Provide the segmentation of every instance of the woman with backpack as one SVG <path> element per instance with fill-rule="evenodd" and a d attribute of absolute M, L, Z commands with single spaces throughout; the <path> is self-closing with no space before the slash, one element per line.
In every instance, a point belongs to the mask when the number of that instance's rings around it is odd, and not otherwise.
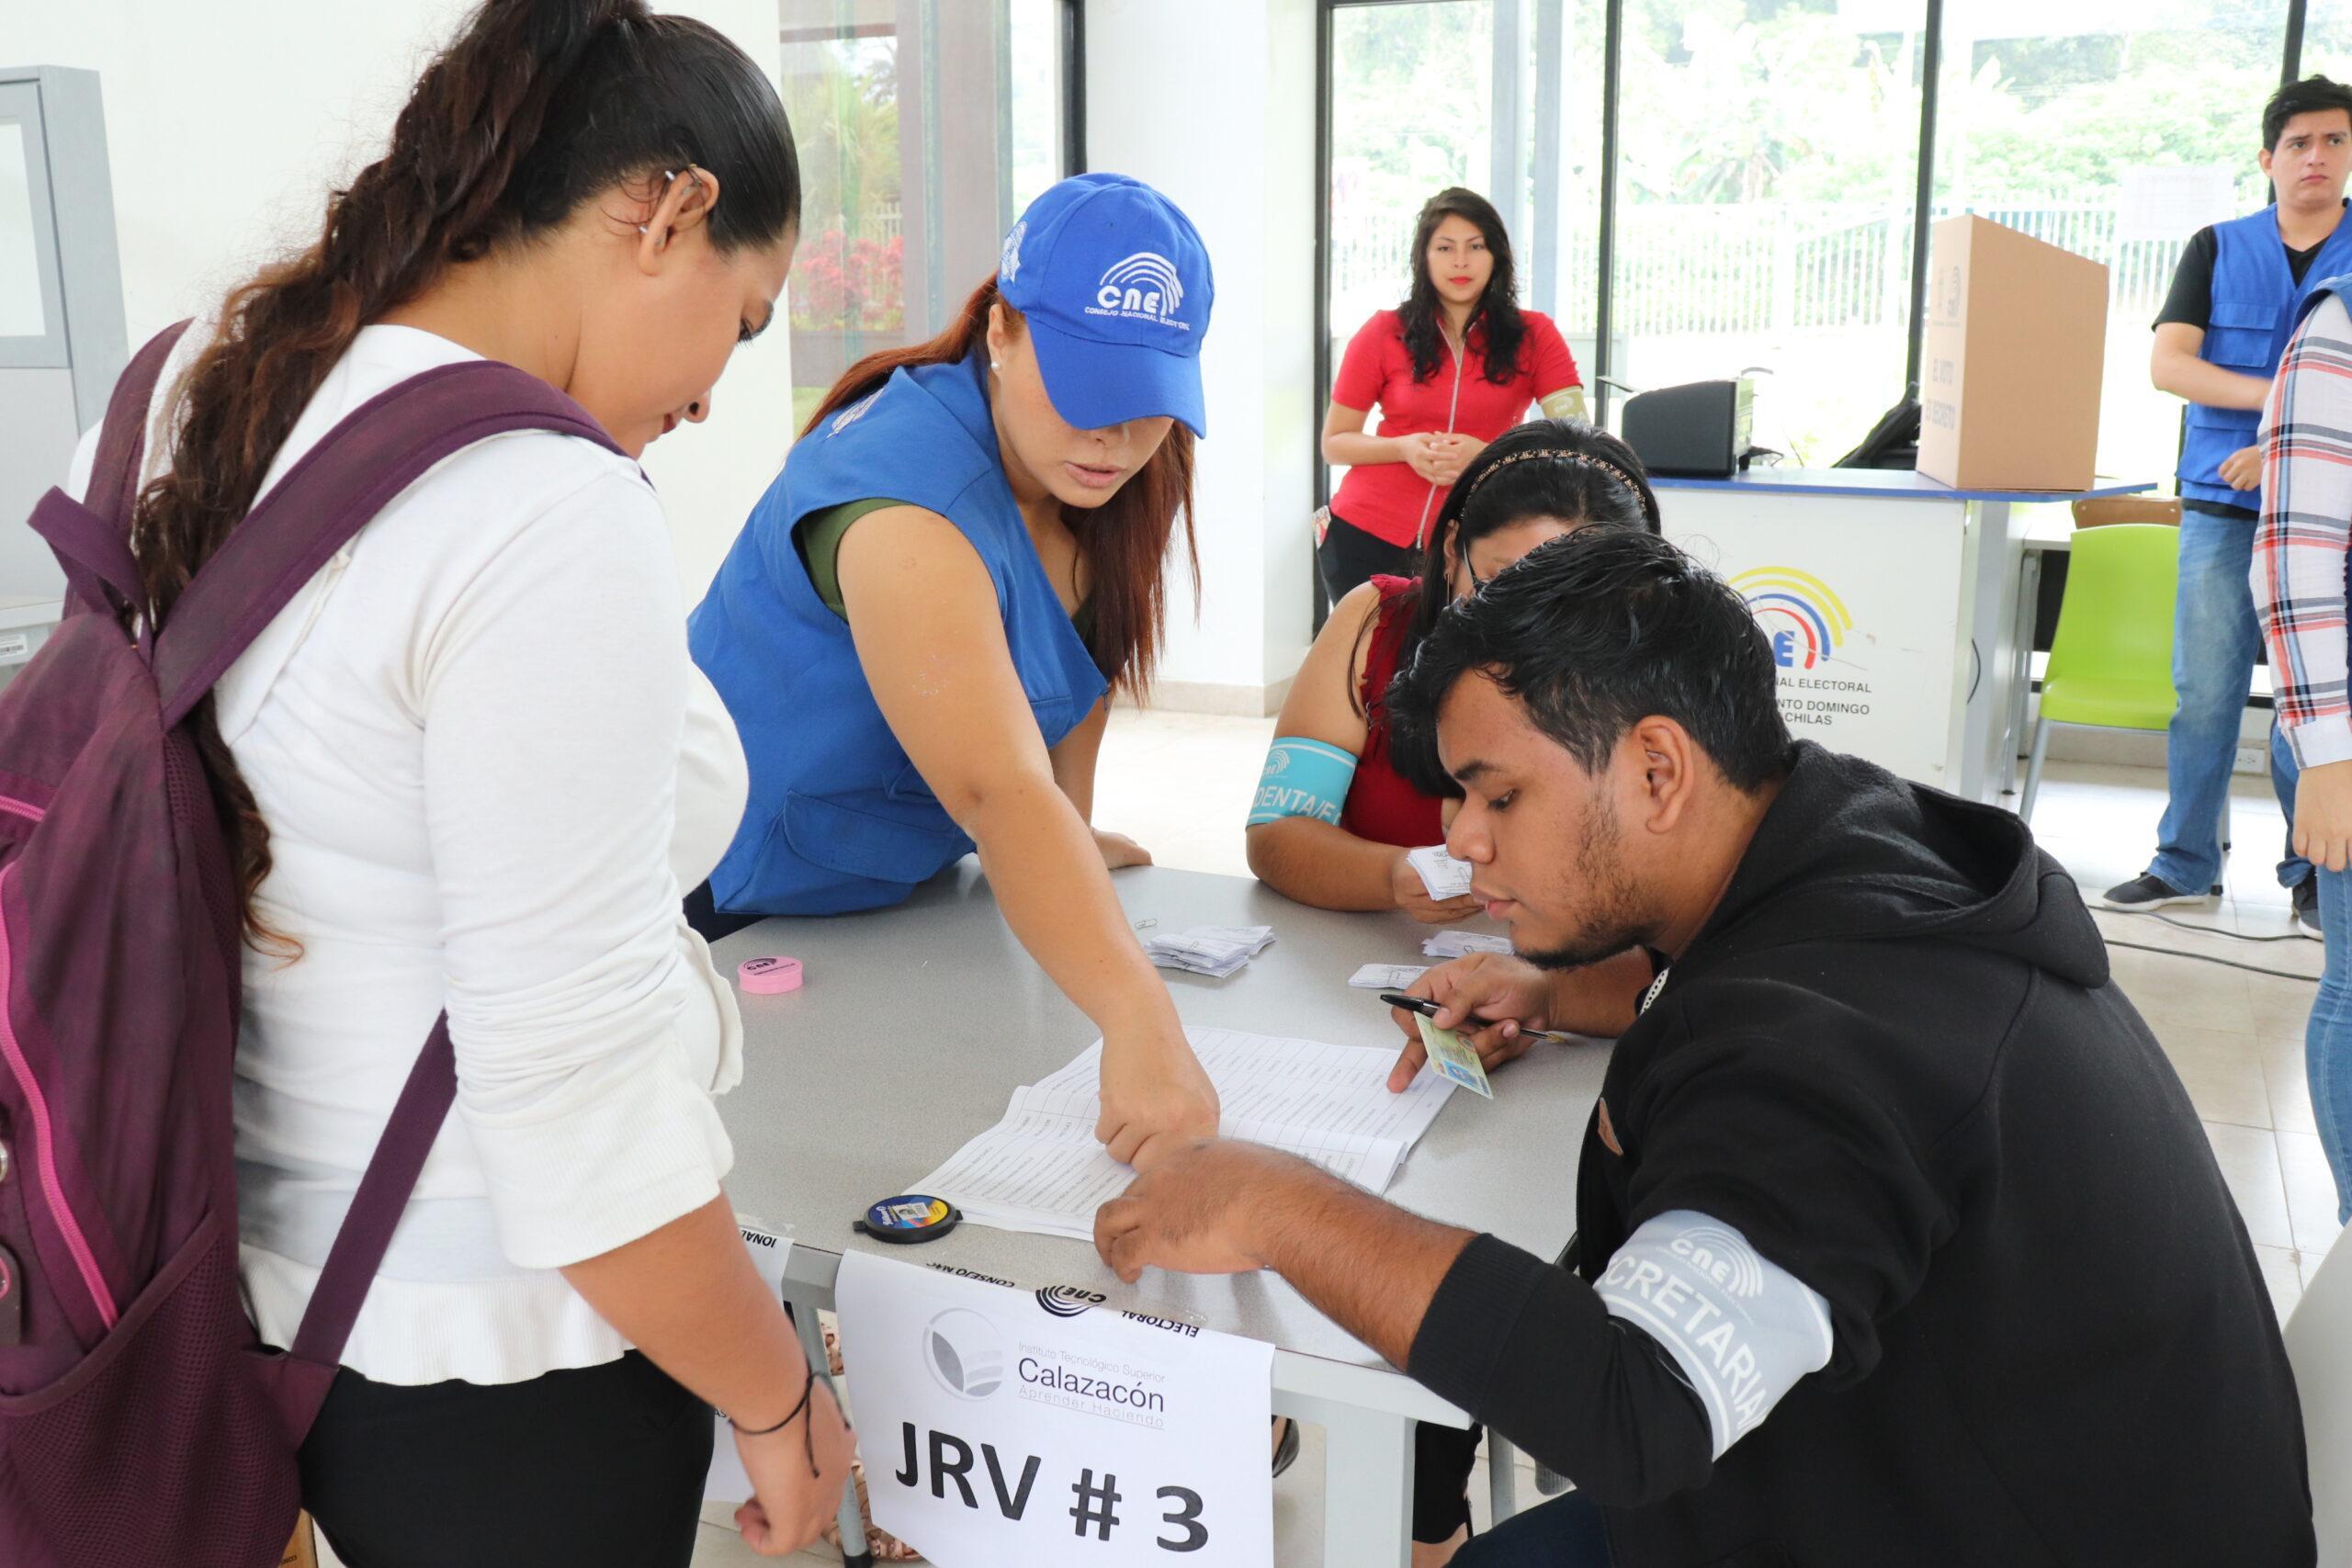
<path fill-rule="evenodd" d="M 417 81 L 384 154 L 328 199 L 322 238 L 232 291 L 217 321 L 187 332 L 160 383 L 132 536 L 150 615 L 169 649 L 181 592 L 334 425 L 394 388 L 488 359 L 520 368 L 576 403 L 582 434 L 524 428 L 464 446 L 386 502 L 230 665 L 191 722 L 230 837 L 246 987 L 234 1085 L 242 1287 L 266 1344 L 289 1346 L 421 1041 L 446 1010 L 458 1087 L 300 1452 L 303 1501 L 349 1568 L 435 1568 L 452 1562 L 685 1567 L 693 1552 L 717 1407 L 729 1413 L 757 1497 L 738 1515 L 753 1549 L 776 1556 L 813 1540 L 837 1509 L 850 1450 L 841 1414 L 749 1258 L 720 1183 L 732 1156 L 711 1100 L 741 1076 L 741 1028 L 731 993 L 677 910 L 724 851 L 744 803 L 744 761 L 723 707 L 690 662 L 663 512 L 634 460 L 650 442 L 703 418 L 729 353 L 770 324 L 797 236 L 800 178 L 785 112 L 759 67 L 711 28 L 626 0 L 487 0 Z"/>
<path fill-rule="evenodd" d="M 1329 602 L 1335 605 L 1375 574 L 1409 575 L 1453 485 L 1485 445 L 1522 420 L 1532 403 L 1553 418 L 1584 417 L 1579 373 L 1564 340 L 1548 315 L 1519 308 L 1513 254 L 1500 215 L 1483 196 L 1451 186 L 1429 199 L 1419 213 L 1411 244 L 1411 288 L 1401 306 L 1374 312 L 1352 336 L 1337 371 L 1321 437 L 1325 461 L 1348 468 L 1317 536 L 1317 562 Z M 1376 433 L 1365 431 L 1374 408 L 1382 411 Z"/>

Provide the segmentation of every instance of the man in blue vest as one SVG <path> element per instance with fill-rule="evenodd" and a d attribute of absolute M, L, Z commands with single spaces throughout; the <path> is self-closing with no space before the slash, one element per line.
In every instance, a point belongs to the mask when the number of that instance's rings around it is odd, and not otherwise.
<path fill-rule="evenodd" d="M 2352 269 L 2352 225 L 2344 224 L 2346 179 L 2352 171 L 2352 88 L 2314 75 L 2279 89 L 2265 108 L 2260 162 L 2276 195 L 2264 210 L 2199 231 L 2188 243 L 2154 328 L 2152 378 L 2156 388 L 2188 399 L 2187 433 L 2177 472 L 2182 503 L 2173 674 L 2179 705 L 2168 729 L 2169 795 L 2157 853 L 2143 874 L 2107 890 L 2101 903 L 2136 911 L 2208 900 L 2220 891 L 2230 782 L 2252 670 L 2262 643 L 2248 581 L 2259 498 L 2260 457 L 2255 441 L 2261 409 L 2308 285 Z M 2319 936 L 2317 897 L 2310 863 L 2290 850 L 2278 869 L 2307 935 Z M 2293 820 L 2294 762 L 2273 728 L 2270 750 L 2273 784 L 2288 820 Z"/>

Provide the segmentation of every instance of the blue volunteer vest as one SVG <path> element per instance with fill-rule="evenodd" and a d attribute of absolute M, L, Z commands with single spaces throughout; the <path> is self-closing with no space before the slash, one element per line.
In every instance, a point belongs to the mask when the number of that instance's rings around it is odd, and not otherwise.
<path fill-rule="evenodd" d="M 2218 243 L 2213 274 L 2211 321 L 2204 336 L 2199 356 L 2219 367 L 2267 380 L 2274 375 L 2312 283 L 2352 269 L 2352 221 L 2340 221 L 2312 264 L 2300 288 L 2293 280 L 2273 209 L 2214 226 Z M 2257 504 L 2255 492 L 2233 491 L 2220 477 L 2220 464 L 2233 453 L 2255 443 L 2260 411 L 2216 408 L 2191 402 L 2187 411 L 2187 432 L 2177 471 L 2182 497 L 2245 508 Z"/>
<path fill-rule="evenodd" d="M 933 795 L 884 719 L 857 658 L 846 621 L 820 600 L 792 537 L 801 519 L 833 506 L 879 496 L 926 508 L 951 520 L 976 549 L 994 583 L 1009 649 L 1043 739 L 1049 749 L 1088 715 L 1108 688 L 1042 566 L 1002 470 L 978 355 L 962 363 L 898 370 L 878 391 L 842 411 L 792 447 L 783 470 L 756 505 L 688 626 L 691 655 L 715 685 L 737 726 L 750 766 L 746 818 L 710 882 L 719 909 L 779 914 L 833 914 L 891 905 L 974 848 Z"/>

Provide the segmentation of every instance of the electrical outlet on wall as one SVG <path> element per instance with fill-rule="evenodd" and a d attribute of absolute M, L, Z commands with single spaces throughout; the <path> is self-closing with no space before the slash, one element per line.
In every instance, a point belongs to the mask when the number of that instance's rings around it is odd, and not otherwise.
<path fill-rule="evenodd" d="M 2269 766 L 2266 748 L 2256 745 L 2242 745 L 2236 748 L 2233 773 L 2259 775 L 2267 774 Z"/>

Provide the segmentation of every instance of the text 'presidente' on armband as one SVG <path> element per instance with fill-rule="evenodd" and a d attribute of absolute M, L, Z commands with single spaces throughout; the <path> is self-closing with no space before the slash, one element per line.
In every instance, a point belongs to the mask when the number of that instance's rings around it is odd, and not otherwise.
<path fill-rule="evenodd" d="M 1291 817 L 1306 817 L 1335 825 L 1339 822 L 1359 757 L 1331 743 L 1299 737 L 1278 737 L 1272 743 L 1247 822 L 1250 827 Z"/>

